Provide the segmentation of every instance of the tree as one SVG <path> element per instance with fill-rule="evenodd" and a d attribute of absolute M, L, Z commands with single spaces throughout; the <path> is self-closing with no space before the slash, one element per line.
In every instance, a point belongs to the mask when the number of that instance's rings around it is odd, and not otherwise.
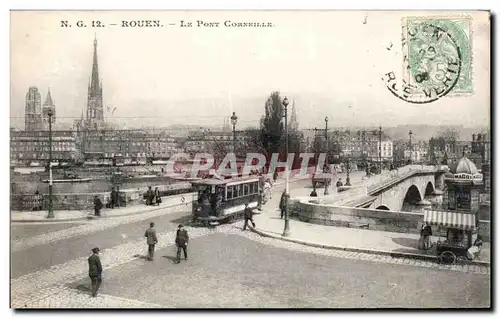
<path fill-rule="evenodd" d="M 445 128 L 447 129 L 443 129 L 438 132 L 438 137 L 443 137 L 447 142 L 451 142 L 455 141 L 459 139 L 459 133 L 457 129 L 451 128 Z"/>
<path fill-rule="evenodd" d="M 262 145 L 265 150 L 267 157 L 270 158 L 273 153 L 282 153 L 283 148 L 281 143 L 284 135 L 283 110 L 281 98 L 279 92 L 273 92 L 266 101 L 265 106 L 265 113 L 261 120 L 260 126 L 261 134 L 261 139 Z"/>
<path fill-rule="evenodd" d="M 245 140 L 245 144 L 241 146 L 242 149 L 244 153 L 265 153 L 265 149 L 263 145 L 261 134 L 261 130 L 257 128 L 248 128 L 243 131 L 243 133 L 246 137 Z"/>

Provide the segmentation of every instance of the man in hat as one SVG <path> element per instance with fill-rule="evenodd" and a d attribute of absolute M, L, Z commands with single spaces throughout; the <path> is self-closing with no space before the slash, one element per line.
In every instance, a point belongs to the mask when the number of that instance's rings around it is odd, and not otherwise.
<path fill-rule="evenodd" d="M 88 258 L 89 270 L 89 276 L 91 280 L 91 289 L 92 297 L 96 297 L 97 293 L 102 281 L 102 267 L 100 259 L 98 255 L 100 250 L 98 247 L 96 247 L 92 249 L 93 254 Z"/>
<path fill-rule="evenodd" d="M 177 254 L 176 263 L 180 263 L 181 249 L 183 250 L 186 261 L 188 259 L 187 254 L 187 246 L 189 241 L 189 237 L 188 233 L 184 228 L 182 224 L 181 223 L 178 227 L 178 228 L 175 241 L 177 248 Z"/>
<path fill-rule="evenodd" d="M 245 203 L 244 218 L 245 218 L 244 223 L 243 230 L 246 230 L 248 223 L 249 220 L 251 222 L 253 227 L 255 228 L 255 224 L 253 220 L 253 212 L 251 208 L 249 208 L 248 203 Z"/>
<path fill-rule="evenodd" d="M 148 255 L 147 259 L 151 261 L 153 260 L 155 248 L 155 244 L 157 244 L 158 240 L 157 241 L 156 231 L 154 227 L 155 226 L 154 222 L 150 222 L 150 228 L 146 230 L 145 235 L 147 239 L 148 249 Z"/>
<path fill-rule="evenodd" d="M 283 219 L 287 205 L 288 196 L 285 189 L 282 194 L 280 199 L 279 208 L 281 212 L 281 219 Z"/>
<path fill-rule="evenodd" d="M 96 194 L 94 197 L 94 215 L 97 216 L 101 216 L 101 212 L 100 211 L 103 205 L 100 199 Z"/>

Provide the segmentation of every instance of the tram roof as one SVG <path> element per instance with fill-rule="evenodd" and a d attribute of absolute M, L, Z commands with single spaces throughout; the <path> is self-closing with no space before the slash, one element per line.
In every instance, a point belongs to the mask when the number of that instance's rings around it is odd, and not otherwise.
<path fill-rule="evenodd" d="M 190 181 L 194 185 L 223 185 L 233 183 L 244 183 L 242 182 L 247 181 L 252 182 L 250 181 L 258 182 L 260 178 L 252 177 L 236 177 L 238 178 L 224 179 L 212 178 L 200 180 Z"/>

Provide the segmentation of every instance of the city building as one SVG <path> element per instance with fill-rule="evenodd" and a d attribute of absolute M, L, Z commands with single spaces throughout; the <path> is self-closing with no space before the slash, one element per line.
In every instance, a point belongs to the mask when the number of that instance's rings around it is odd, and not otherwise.
<path fill-rule="evenodd" d="M 80 133 L 79 147 L 81 152 L 86 160 L 100 159 L 111 159 L 117 157 L 123 157 L 126 161 L 135 162 L 139 161 L 161 159 L 168 159 L 174 154 L 182 151 L 177 145 L 175 139 L 163 133 L 152 133 L 141 130 L 88 130 Z"/>
<path fill-rule="evenodd" d="M 380 136 L 380 130 L 375 130 L 371 131 L 363 130 L 352 132 L 349 130 L 337 130 L 328 133 L 329 139 L 338 144 L 340 152 L 340 157 L 348 157 L 352 159 L 366 159 L 375 161 L 379 161 L 379 155 L 382 157 L 382 160 L 391 161 L 393 160 L 393 142 L 389 137 L 382 132 L 382 136 Z M 379 152 L 380 143 L 382 146 L 380 155 Z M 383 142 L 379 142 L 381 138 Z"/>
<path fill-rule="evenodd" d="M 232 152 L 233 142 L 233 131 L 215 131 L 207 130 L 203 131 L 199 131 L 191 131 L 184 145 L 185 151 L 190 154 L 194 154 L 202 152 L 206 153 L 210 153 L 216 156 L 224 157 L 228 153 Z M 247 135 L 241 132 L 236 132 L 236 152 L 243 151 L 247 142 L 249 141 Z"/>
<path fill-rule="evenodd" d="M 25 131 L 33 131 L 42 130 L 43 126 L 42 121 L 41 100 L 41 96 L 37 87 L 29 87 L 28 92 L 26 93 L 25 116 Z"/>
<path fill-rule="evenodd" d="M 488 193 L 490 192 L 491 176 L 491 144 L 489 134 L 479 133 L 477 134 L 473 134 L 472 138 L 471 147 L 471 155 L 476 155 L 474 162 L 477 166 L 481 167 L 481 170 L 483 175 L 484 191 Z"/>
<path fill-rule="evenodd" d="M 48 161 L 49 157 L 49 131 L 11 131 L 10 146 L 11 160 L 22 165 L 38 164 L 43 165 L 42 161 Z M 52 157 L 55 162 L 71 162 L 76 158 L 78 150 L 77 150 L 75 137 L 72 131 L 52 131 Z"/>
<path fill-rule="evenodd" d="M 382 160 L 388 161 L 392 161 L 393 159 L 393 142 L 388 137 L 384 137 L 384 138 L 381 143 L 381 156 Z M 377 147 L 379 147 L 380 143 L 379 141 L 377 144 Z"/>

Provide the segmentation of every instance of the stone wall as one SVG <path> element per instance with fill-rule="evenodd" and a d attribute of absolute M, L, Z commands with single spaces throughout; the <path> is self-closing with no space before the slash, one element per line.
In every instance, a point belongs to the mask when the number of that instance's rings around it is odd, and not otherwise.
<path fill-rule="evenodd" d="M 423 218 L 423 213 L 411 212 L 398 212 L 386 210 L 382 210 L 336 206 L 330 206 L 319 204 L 319 199 L 307 198 L 301 198 L 290 201 L 290 210 L 291 216 L 298 218 L 300 221 L 323 225 L 346 227 L 362 228 L 374 230 L 396 232 L 419 234 Z M 490 221 L 486 220 L 480 220 L 479 225 L 479 234 L 483 237 L 483 241 L 490 241 Z M 433 233 L 438 233 L 438 228 L 433 226 Z"/>
<path fill-rule="evenodd" d="M 110 192 L 104 192 L 102 193 L 79 193 L 57 194 L 52 194 L 52 205 L 54 210 L 93 210 L 94 203 L 93 202 L 96 195 L 100 198 L 103 204 L 109 200 L 110 196 Z M 22 211 L 48 210 L 49 202 L 49 194 L 43 194 L 36 198 L 36 195 L 11 195 L 11 210 Z"/>
<path fill-rule="evenodd" d="M 403 212 L 397 212 L 385 210 L 368 209 L 351 207 L 331 206 L 321 205 L 313 202 L 318 202 L 317 200 L 311 199 L 292 202 L 291 210 L 293 215 L 297 217 L 301 221 L 325 225 L 362 228 L 384 231 L 419 233 L 418 226 L 423 217 L 421 213 Z"/>
<path fill-rule="evenodd" d="M 111 197 L 111 192 L 104 192 L 100 193 L 77 193 L 53 194 L 52 198 L 53 210 L 93 210 L 93 202 L 95 194 L 99 196 L 104 207 Z M 18 211 L 26 211 L 47 210 L 49 198 L 48 194 L 32 195 L 12 194 L 10 204 L 11 210 Z M 148 188 L 146 186 L 134 189 L 125 189 L 119 191 L 120 205 L 123 206 L 139 204 L 144 204 L 143 198 Z M 192 188 L 190 182 L 182 182 L 178 183 L 157 186 L 160 192 L 160 196 L 165 196 L 190 192 Z M 153 185 L 152 189 L 156 188 Z"/>
<path fill-rule="evenodd" d="M 140 204 L 145 204 L 145 195 L 149 187 L 140 187 L 142 188 L 120 190 L 119 195 L 120 205 L 123 206 L 133 205 Z M 181 182 L 177 183 L 165 185 L 152 186 L 152 191 L 157 187 L 160 193 L 160 196 L 165 196 L 183 193 L 187 193 L 191 191 L 192 187 L 190 182 Z"/>

